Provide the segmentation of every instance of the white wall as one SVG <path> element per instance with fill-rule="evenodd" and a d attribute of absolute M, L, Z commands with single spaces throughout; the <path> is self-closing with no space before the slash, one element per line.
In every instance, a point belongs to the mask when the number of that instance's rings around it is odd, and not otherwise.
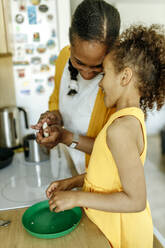
<path fill-rule="evenodd" d="M 71 12 L 71 14 L 72 16 L 76 8 L 82 1 L 83 0 L 70 0 Z"/>
<path fill-rule="evenodd" d="M 149 25 L 155 23 L 165 24 L 165 1 L 163 0 L 156 0 L 158 1 L 150 0 L 105 0 L 108 2 L 116 6 L 116 7 L 119 11 L 121 16 L 121 31 L 128 26 L 133 23 L 142 23 L 146 25 Z M 165 124 L 165 106 L 160 112 L 156 111 L 156 110 L 151 113 L 148 114 L 147 125 L 147 130 L 149 135 L 152 134 L 158 133 Z M 71 4 L 71 13 L 73 14 L 74 11 L 77 6 L 82 0 L 70 0 Z"/>

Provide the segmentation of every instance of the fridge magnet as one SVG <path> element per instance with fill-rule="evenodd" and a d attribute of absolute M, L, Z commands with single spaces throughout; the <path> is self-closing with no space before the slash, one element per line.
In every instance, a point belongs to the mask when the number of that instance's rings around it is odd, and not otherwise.
<path fill-rule="evenodd" d="M 26 54 L 33 54 L 34 50 L 34 46 L 29 44 L 25 46 L 25 50 Z"/>
<path fill-rule="evenodd" d="M 35 79 L 35 81 L 34 79 L 35 83 L 43 83 L 44 81 L 44 79 Z"/>
<path fill-rule="evenodd" d="M 15 60 L 20 61 L 24 61 L 25 57 L 25 51 L 23 47 L 19 46 L 19 48 L 18 46 L 15 52 Z"/>
<path fill-rule="evenodd" d="M 28 6 L 28 16 L 29 24 L 37 24 L 37 21 L 36 8 L 35 6 Z"/>
<path fill-rule="evenodd" d="M 19 60 L 21 61 L 13 61 L 13 64 L 16 65 L 29 65 L 29 61 L 23 61 Z"/>
<path fill-rule="evenodd" d="M 19 32 L 20 30 L 20 26 L 16 26 L 16 31 Z"/>
<path fill-rule="evenodd" d="M 56 32 L 54 28 L 51 32 L 51 36 L 54 37 L 56 37 Z"/>
<path fill-rule="evenodd" d="M 40 94 L 44 93 L 45 91 L 45 89 L 43 85 L 38 85 L 36 88 L 36 92 Z"/>
<path fill-rule="evenodd" d="M 24 52 L 24 48 L 20 45 L 21 46 L 16 47 L 16 52 L 18 57 L 23 56 Z"/>
<path fill-rule="evenodd" d="M 19 78 L 24 78 L 25 76 L 25 69 L 17 69 L 17 74 Z"/>
<path fill-rule="evenodd" d="M 37 56 L 36 57 L 32 57 L 31 59 L 31 63 L 35 65 L 41 64 L 41 58 Z"/>
<path fill-rule="evenodd" d="M 19 11 L 25 11 L 26 9 L 26 0 L 19 0 Z"/>
<path fill-rule="evenodd" d="M 24 5 L 20 5 L 19 7 L 19 11 L 25 11 L 26 10 L 26 6 Z"/>
<path fill-rule="evenodd" d="M 54 76 L 50 76 L 47 81 L 49 87 L 55 86 L 54 85 Z"/>
<path fill-rule="evenodd" d="M 50 70 L 50 67 L 48 65 L 44 64 L 42 65 L 41 66 L 40 71 L 42 72 L 46 72 Z"/>
<path fill-rule="evenodd" d="M 47 44 L 46 44 L 49 49 L 51 49 L 55 47 L 55 41 L 51 39 L 47 41 Z"/>
<path fill-rule="evenodd" d="M 31 3 L 34 5 L 39 5 L 41 0 L 31 0 Z"/>
<path fill-rule="evenodd" d="M 24 21 L 24 16 L 21 14 L 17 14 L 15 17 L 15 21 L 19 24 L 23 23 Z"/>
<path fill-rule="evenodd" d="M 39 32 L 35 32 L 34 34 L 33 32 L 33 41 L 38 42 L 40 41 L 40 33 Z"/>
<path fill-rule="evenodd" d="M 37 51 L 40 53 L 44 53 L 46 50 L 46 49 L 45 45 L 41 44 L 37 47 Z"/>
<path fill-rule="evenodd" d="M 48 10 L 49 9 L 47 5 L 44 4 L 39 6 L 39 11 L 44 12 L 42 13 L 46 13 Z"/>
<path fill-rule="evenodd" d="M 24 81 L 26 82 L 23 82 L 22 86 L 23 84 L 23 87 L 25 87 L 29 86 L 30 82 L 28 81 Z"/>
<path fill-rule="evenodd" d="M 52 14 L 48 14 L 47 17 L 48 21 L 52 21 L 54 17 L 53 16 Z"/>
<path fill-rule="evenodd" d="M 26 8 L 25 4 L 20 4 L 19 9 L 19 11 L 25 11 L 26 9 Z"/>
<path fill-rule="evenodd" d="M 55 63 L 57 59 L 58 56 L 56 55 L 52 55 L 49 60 L 49 62 L 51 65 L 55 65 Z"/>
<path fill-rule="evenodd" d="M 27 90 L 21 90 L 20 93 L 24 95 L 30 95 L 31 94 L 31 90 L 29 89 L 25 89 Z"/>
<path fill-rule="evenodd" d="M 27 34 L 19 33 L 17 34 L 15 34 L 15 39 L 16 43 L 26 43 L 28 39 Z"/>

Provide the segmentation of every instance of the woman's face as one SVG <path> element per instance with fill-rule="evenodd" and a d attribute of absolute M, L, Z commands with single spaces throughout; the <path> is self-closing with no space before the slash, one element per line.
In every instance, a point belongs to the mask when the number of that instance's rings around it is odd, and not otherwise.
<path fill-rule="evenodd" d="M 78 70 L 80 74 L 85 80 L 89 80 L 93 78 L 101 72 L 102 72 L 102 64 L 107 51 L 107 47 L 103 44 L 96 41 L 88 41 L 82 40 L 76 36 L 74 39 L 74 42 L 72 46 L 71 44 L 71 57 L 70 57 L 72 65 Z"/>

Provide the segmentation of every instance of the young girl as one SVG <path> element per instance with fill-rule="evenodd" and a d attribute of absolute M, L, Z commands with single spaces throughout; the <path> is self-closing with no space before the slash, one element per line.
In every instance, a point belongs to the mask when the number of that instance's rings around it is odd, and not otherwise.
<path fill-rule="evenodd" d="M 46 193 L 49 200 L 51 210 L 57 212 L 77 206 L 84 207 L 86 214 L 100 229 L 105 235 L 110 242 L 113 248 L 153 248 L 153 230 L 151 214 L 148 203 L 146 200 L 146 189 L 143 166 L 145 161 L 147 145 L 145 123 L 144 118 L 147 109 L 152 109 L 156 103 L 158 111 L 162 107 L 165 101 L 165 36 L 160 26 L 152 25 L 151 27 L 133 26 L 128 29 L 124 32 L 106 57 L 103 64 L 104 74 L 103 78 L 99 84 L 104 92 L 104 99 L 105 105 L 109 108 L 115 106 L 117 110 L 110 118 L 96 138 L 89 165 L 85 176 L 80 176 L 64 180 L 53 182 L 48 188 Z M 83 185 L 83 191 L 69 191 L 70 189 Z"/>

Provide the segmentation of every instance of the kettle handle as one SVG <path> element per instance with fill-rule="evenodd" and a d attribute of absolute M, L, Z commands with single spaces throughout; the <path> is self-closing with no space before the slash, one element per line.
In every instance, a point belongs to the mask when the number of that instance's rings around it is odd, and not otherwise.
<path fill-rule="evenodd" d="M 15 139 L 17 139 L 18 138 L 16 128 L 16 120 L 17 119 L 13 118 L 14 131 Z"/>
<path fill-rule="evenodd" d="M 29 156 L 29 143 L 27 139 L 25 137 L 23 140 L 23 146 L 25 158 L 28 158 Z"/>
<path fill-rule="evenodd" d="M 26 129 L 28 129 L 28 120 L 26 111 L 22 108 L 20 107 L 18 107 L 18 110 L 23 112 L 24 113 L 25 125 Z"/>

